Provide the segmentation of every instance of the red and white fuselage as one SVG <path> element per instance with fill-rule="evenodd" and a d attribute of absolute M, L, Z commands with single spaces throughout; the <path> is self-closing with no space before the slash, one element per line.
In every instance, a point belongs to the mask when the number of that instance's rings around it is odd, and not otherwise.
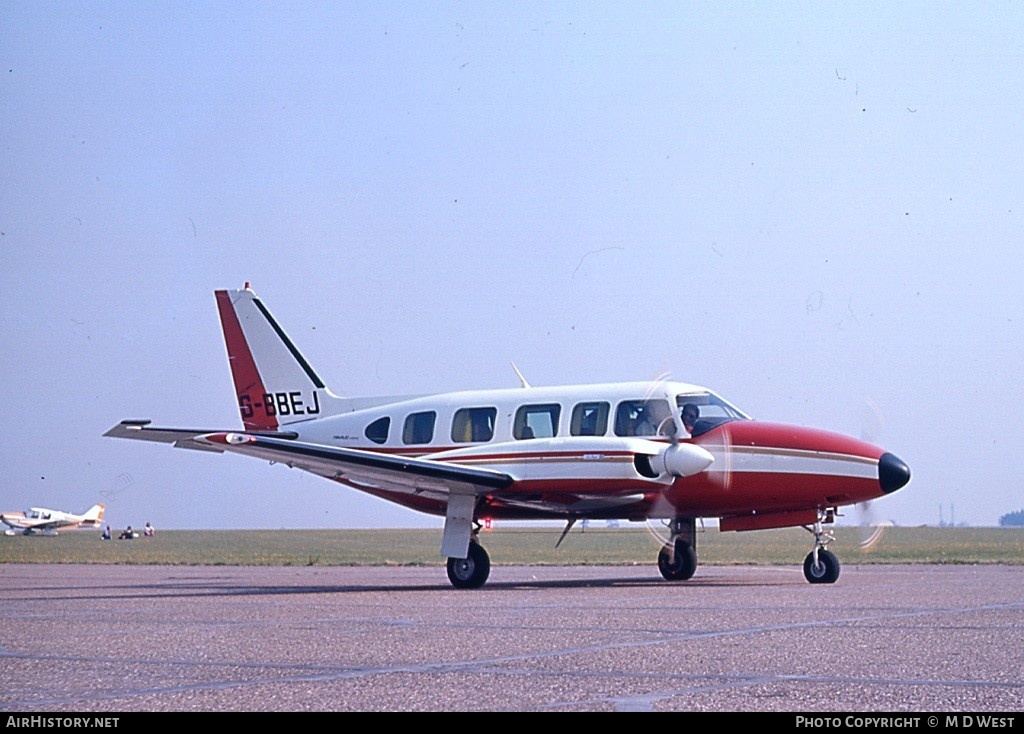
<path fill-rule="evenodd" d="M 809 524 L 817 511 L 877 499 L 905 484 L 910 471 L 881 447 L 847 436 L 822 430 L 752 420 L 704 387 L 676 382 L 626 383 L 468 391 L 391 402 L 329 417 L 287 424 L 283 430 L 294 431 L 299 441 L 379 453 L 397 457 L 406 456 L 501 472 L 516 477 L 511 487 L 485 496 L 479 513 L 482 518 L 516 519 L 577 517 L 638 520 L 679 515 L 723 519 L 723 530 Z M 617 435 L 615 422 L 610 419 L 601 435 L 575 435 L 571 424 L 574 407 L 584 404 L 605 404 L 611 417 L 623 405 L 662 400 L 680 438 L 676 441 L 666 435 Z M 343 474 L 334 479 L 420 511 L 444 516 L 447 501 L 428 492 L 413 493 Z M 683 476 L 663 471 L 651 476 L 637 465 L 637 456 L 654 458 L 672 447 L 703 449 L 711 460 Z M 494 409 L 494 426 L 488 441 L 452 441 L 455 414 L 463 410 Z M 519 411 L 534 406 L 556 406 L 559 417 L 552 436 L 516 438 L 515 417 Z M 704 406 L 722 406 L 713 425 L 697 435 L 686 435 L 675 412 L 679 405 L 695 401 Z M 403 428 L 413 416 L 434 412 L 435 431 L 429 442 L 411 444 Z M 304 404 L 326 405 L 331 398 L 315 390 L 299 394 Z M 388 426 L 388 431 L 369 439 L 366 428 L 375 424 Z"/>

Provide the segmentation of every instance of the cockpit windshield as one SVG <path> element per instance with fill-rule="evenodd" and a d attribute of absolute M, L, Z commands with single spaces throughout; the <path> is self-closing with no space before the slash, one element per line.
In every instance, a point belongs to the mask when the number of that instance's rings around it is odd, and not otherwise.
<path fill-rule="evenodd" d="M 684 393 L 677 395 L 676 400 L 685 429 L 693 436 L 697 436 L 725 423 L 736 420 L 750 420 L 750 417 L 715 394 L 705 391 L 693 393 Z"/>

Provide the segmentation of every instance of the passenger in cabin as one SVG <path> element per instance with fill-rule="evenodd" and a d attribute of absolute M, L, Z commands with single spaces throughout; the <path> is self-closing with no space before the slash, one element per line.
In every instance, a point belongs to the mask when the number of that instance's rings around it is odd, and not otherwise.
<path fill-rule="evenodd" d="M 594 408 L 589 410 L 585 411 L 580 423 L 580 428 L 579 435 L 592 436 L 597 434 L 598 411 Z"/>
<path fill-rule="evenodd" d="M 482 419 L 478 418 L 472 423 L 472 439 L 474 442 L 489 441 L 492 435 L 492 431 L 490 425 Z"/>
<path fill-rule="evenodd" d="M 684 427 L 688 433 L 693 434 L 695 424 L 696 424 L 699 418 L 699 410 L 698 406 L 692 403 L 686 403 L 682 410 L 682 419 Z"/>
<path fill-rule="evenodd" d="M 644 406 L 638 406 L 632 422 L 632 435 L 637 436 L 647 436 L 654 435 L 657 430 L 651 419 L 649 411 Z"/>

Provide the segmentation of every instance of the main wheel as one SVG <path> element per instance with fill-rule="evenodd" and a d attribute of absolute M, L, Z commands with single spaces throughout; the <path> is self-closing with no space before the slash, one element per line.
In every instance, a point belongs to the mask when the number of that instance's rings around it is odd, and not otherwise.
<path fill-rule="evenodd" d="M 803 567 L 805 577 L 809 583 L 815 584 L 822 583 L 834 583 L 840 575 L 840 563 L 836 555 L 826 549 L 819 549 L 818 554 L 818 562 L 815 564 L 814 553 L 809 553 L 804 562 Z"/>
<path fill-rule="evenodd" d="M 460 589 L 477 588 L 483 586 L 489 576 L 490 564 L 489 556 L 483 547 L 474 541 L 470 541 L 467 557 L 463 559 L 457 558 L 448 558 L 447 565 L 448 578 L 453 586 Z"/>
<path fill-rule="evenodd" d="M 681 538 L 677 538 L 674 545 L 674 559 L 670 559 L 670 553 L 668 547 L 663 547 L 659 553 L 658 560 L 658 569 L 666 580 L 675 581 L 688 580 L 694 575 L 697 565 L 697 559 L 696 552 L 692 546 Z"/>

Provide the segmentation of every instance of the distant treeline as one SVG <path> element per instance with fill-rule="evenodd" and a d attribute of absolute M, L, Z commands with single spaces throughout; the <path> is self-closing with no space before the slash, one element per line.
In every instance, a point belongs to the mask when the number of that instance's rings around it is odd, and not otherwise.
<path fill-rule="evenodd" d="M 1010 527 L 1019 527 L 1024 526 L 1024 509 L 1008 513 L 1000 517 L 999 522 L 999 526 Z"/>

